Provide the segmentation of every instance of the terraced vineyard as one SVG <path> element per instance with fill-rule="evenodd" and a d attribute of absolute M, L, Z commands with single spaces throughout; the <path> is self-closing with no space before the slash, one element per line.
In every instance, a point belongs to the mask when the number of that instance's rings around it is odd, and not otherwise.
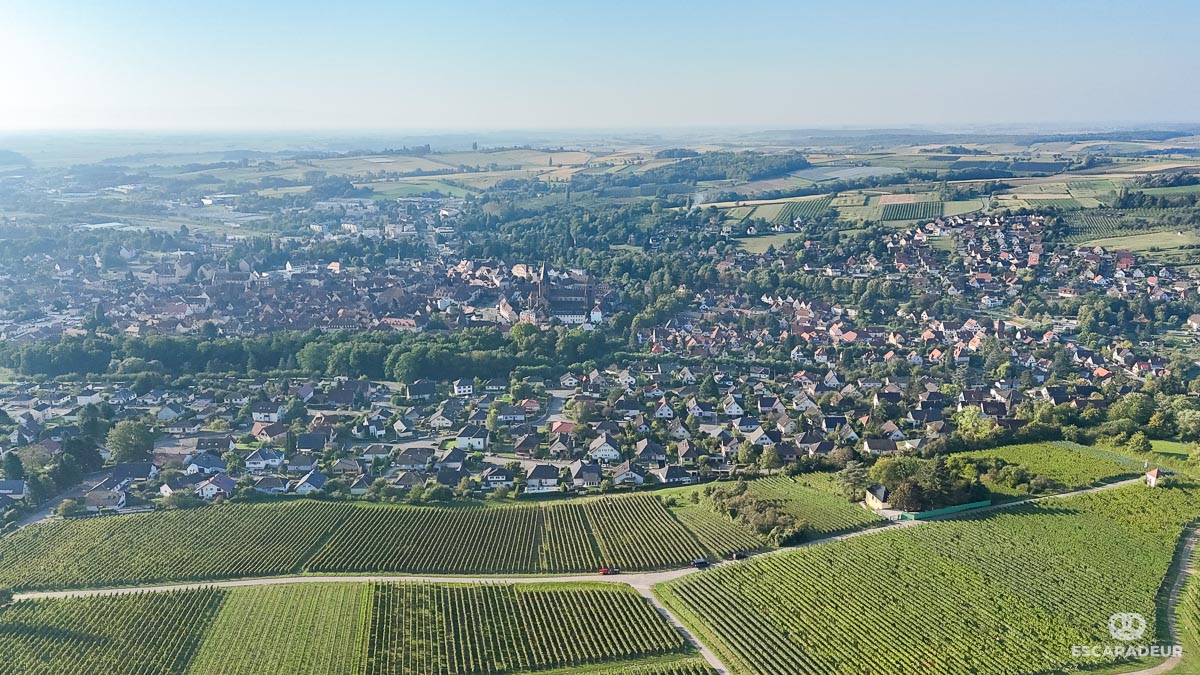
<path fill-rule="evenodd" d="M 358 573 L 513 574 L 589 572 L 606 565 L 638 570 L 683 566 L 698 557 L 721 558 L 757 540 L 747 531 L 727 519 L 689 520 L 701 529 L 691 530 L 652 496 L 636 495 L 543 506 L 532 505 L 503 508 L 424 508 L 342 504 L 311 501 L 263 505 L 230 505 L 49 523 L 27 528 L 0 540 L 0 584 L 30 590 L 275 575 L 305 571 Z"/>
<path fill-rule="evenodd" d="M 762 498 L 773 501 L 789 513 L 801 519 L 809 525 L 816 538 L 825 537 L 887 523 L 885 519 L 855 503 L 851 503 L 828 487 L 828 482 L 832 480 L 829 474 L 810 474 L 793 479 L 785 476 L 762 478 L 748 482 L 750 492 Z M 814 483 L 826 483 L 825 489 L 816 488 Z"/>
<path fill-rule="evenodd" d="M 513 673 L 559 669 L 564 672 L 633 673 L 644 675 L 702 675 L 712 671 L 647 601 L 626 586 L 607 584 L 462 585 L 331 583 L 241 587 L 16 602 L 0 612 L 0 673 L 18 675 L 185 673 L 205 675 L 271 672 L 322 675 Z"/>
<path fill-rule="evenodd" d="M 90 675 L 97 673 L 182 673 L 202 641 L 204 628 L 220 611 L 223 594 L 215 590 L 153 593 L 94 598 L 22 601 L 0 610 L 0 674 Z"/>
<path fill-rule="evenodd" d="M 942 201 L 927 201 L 925 202 L 915 202 L 884 205 L 882 211 L 882 220 L 886 221 L 897 220 L 907 220 L 932 219 L 942 215 Z"/>
<path fill-rule="evenodd" d="M 1107 617 L 1116 612 L 1138 612 L 1147 618 L 1149 635 L 1154 635 L 1155 600 L 1172 559 L 1176 541 L 1185 524 L 1200 515 L 1195 488 L 1150 489 L 1132 486 L 1031 504 L 957 520 L 937 522 L 791 551 L 676 579 L 655 588 L 658 595 L 737 673 L 823 674 L 832 673 L 1037 673 L 1076 669 L 1082 659 L 1071 656 L 1071 645 L 1108 644 Z"/>

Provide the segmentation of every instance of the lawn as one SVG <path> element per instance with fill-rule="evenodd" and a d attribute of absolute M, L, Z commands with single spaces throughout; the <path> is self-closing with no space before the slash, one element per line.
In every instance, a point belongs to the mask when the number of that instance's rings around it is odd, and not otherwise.
<path fill-rule="evenodd" d="M 776 234 L 760 235 L 736 239 L 742 249 L 748 253 L 759 254 L 765 253 L 769 247 L 773 246 L 777 249 L 801 235 L 794 233 L 774 233 Z"/>

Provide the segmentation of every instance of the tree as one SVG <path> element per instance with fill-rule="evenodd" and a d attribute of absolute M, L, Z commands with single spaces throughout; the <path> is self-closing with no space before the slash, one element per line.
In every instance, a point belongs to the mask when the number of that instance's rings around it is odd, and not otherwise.
<path fill-rule="evenodd" d="M 13 593 L 11 589 L 7 587 L 0 586 L 0 607 L 6 606 L 12 602 L 13 598 Z"/>
<path fill-rule="evenodd" d="M 924 492 L 918 483 L 911 479 L 905 481 L 892 492 L 889 498 L 889 502 L 893 507 L 904 511 L 915 512 L 923 510 L 926 504 Z"/>
<path fill-rule="evenodd" d="M 25 478 L 25 470 L 20 456 L 14 451 L 6 454 L 3 463 L 3 473 L 5 478 L 11 480 L 20 480 Z"/>
<path fill-rule="evenodd" d="M 66 499 L 56 509 L 58 514 L 62 517 L 66 518 L 80 515 L 85 512 L 85 508 L 77 500 L 71 499 Z"/>
<path fill-rule="evenodd" d="M 773 470 L 779 469 L 782 465 L 782 460 L 777 449 L 774 446 L 764 449 L 759 459 L 759 466 L 770 475 Z"/>
<path fill-rule="evenodd" d="M 866 466 L 856 461 L 849 461 L 844 468 L 837 475 L 843 494 L 849 501 L 857 501 L 862 498 L 863 492 L 869 486 L 868 470 Z"/>
<path fill-rule="evenodd" d="M 107 435 L 106 443 L 113 456 L 114 460 L 120 463 L 144 461 L 148 460 L 153 447 L 153 438 L 147 426 L 139 422 L 131 420 L 127 420 L 118 423 Z"/>
<path fill-rule="evenodd" d="M 245 469 L 245 462 L 241 455 L 232 451 L 227 451 L 221 455 L 221 459 L 226 465 L 226 473 L 242 473 Z"/>
<path fill-rule="evenodd" d="M 1149 454 L 1152 450 L 1152 445 L 1144 432 L 1138 431 L 1132 435 L 1127 443 L 1126 447 L 1131 451 L 1138 454 Z"/>

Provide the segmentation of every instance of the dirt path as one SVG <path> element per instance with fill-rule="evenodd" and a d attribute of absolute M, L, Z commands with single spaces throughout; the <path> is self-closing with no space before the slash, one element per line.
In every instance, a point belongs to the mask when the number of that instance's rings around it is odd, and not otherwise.
<path fill-rule="evenodd" d="M 1180 553 L 1180 562 L 1167 597 L 1167 626 L 1168 644 L 1178 644 L 1178 633 L 1176 612 L 1180 595 L 1189 576 L 1194 572 L 1193 565 L 1193 553 L 1197 540 L 1200 535 L 1200 529 L 1192 528 L 1185 534 L 1186 539 Z M 1182 656 L 1172 656 L 1156 666 L 1136 671 L 1131 671 L 1124 675 L 1158 675 L 1169 672 L 1179 665 L 1182 660 Z"/>

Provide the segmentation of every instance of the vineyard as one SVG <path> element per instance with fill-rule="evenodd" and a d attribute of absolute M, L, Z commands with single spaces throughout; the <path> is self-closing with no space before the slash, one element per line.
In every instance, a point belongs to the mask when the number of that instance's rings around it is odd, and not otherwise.
<path fill-rule="evenodd" d="M 1147 618 L 1149 634 L 1154 635 L 1155 600 L 1174 554 L 1175 542 L 1185 524 L 1200 514 L 1194 490 L 1128 487 L 1018 506 L 1008 510 L 896 530 L 783 553 L 680 578 L 655 587 L 663 601 L 711 647 L 735 673 L 1025 673 L 1069 671 L 1082 664 L 1071 656 L 1071 645 L 1103 644 L 1110 640 L 1106 621 L 1114 612 L 1138 612 Z"/>
<path fill-rule="evenodd" d="M 890 204 L 883 205 L 882 220 L 888 221 L 895 220 L 913 220 L 937 218 L 942 215 L 942 203 L 938 201 L 919 202 Z"/>
<path fill-rule="evenodd" d="M 636 495 L 543 506 L 535 505 L 493 509 L 406 507 L 342 504 L 308 501 L 285 504 L 237 505 L 55 522 L 23 529 L 0 540 L 0 584 L 30 590 L 276 575 L 300 572 L 391 572 L 441 574 L 522 574 L 588 572 L 607 565 L 639 571 L 681 566 L 698 557 L 721 558 L 734 551 L 761 547 L 756 537 L 724 517 L 679 519 L 652 496 Z"/>
<path fill-rule="evenodd" d="M 873 512 L 847 500 L 830 489 L 829 483 L 832 479 L 831 474 L 812 474 L 799 476 L 795 479 L 784 476 L 761 478 L 748 483 L 750 492 L 763 499 L 769 500 L 777 504 L 784 510 L 808 524 L 815 538 L 820 538 L 883 524 L 887 521 Z M 816 488 L 813 483 L 824 483 Z"/>
<path fill-rule="evenodd" d="M 282 505 L 240 505 L 52 522 L 25 528 L 0 540 L 0 583 L 17 589 L 70 588 L 146 582 L 181 581 L 290 573 L 298 570 L 311 549 L 355 508 L 349 505 L 308 501 Z"/>
<path fill-rule="evenodd" d="M 371 596 L 369 584 L 331 584 L 280 585 L 227 589 L 220 613 L 207 629 L 206 638 L 188 670 L 194 674 L 253 675 L 263 672 L 263 664 L 271 664 L 272 671 L 283 673 L 316 673 L 352 675 L 360 671 L 361 650 L 366 623 L 365 619 Z"/>
<path fill-rule="evenodd" d="M 177 591 L 16 602 L 0 612 L 0 675 L 109 673 L 116 674 L 187 673 L 205 675 L 271 672 L 330 675 L 512 673 L 554 669 L 648 675 L 707 675 L 711 670 L 649 603 L 627 586 L 604 584 L 469 585 L 327 583 Z"/>
<path fill-rule="evenodd" d="M 0 674 L 25 675 L 38 674 L 57 675 L 107 673 L 138 674 L 185 672 L 187 664 L 202 640 L 204 628 L 219 613 L 223 597 L 218 590 L 133 594 L 121 596 L 22 601 L 0 610 Z"/>
<path fill-rule="evenodd" d="M 1060 198 L 1056 199 L 1050 198 L 1027 198 L 1022 199 L 1032 208 L 1055 208 L 1063 210 L 1081 209 L 1083 206 L 1080 202 L 1073 198 Z"/>
<path fill-rule="evenodd" d="M 372 673 L 498 673 L 595 664 L 618 659 L 677 652 L 686 648 L 682 638 L 645 600 L 627 587 L 542 585 L 532 587 L 488 585 L 472 586 L 409 584 L 375 584 L 370 615 L 371 628 L 366 650 L 366 671 Z"/>
<path fill-rule="evenodd" d="M 1081 446 L 1073 448 L 1054 443 L 1036 443 L 1008 446 L 992 449 L 962 453 L 965 457 L 980 458 L 998 458 L 1010 464 L 1023 465 L 1035 474 L 1049 478 L 1061 484 L 1064 490 L 1075 489 L 1135 476 L 1141 474 L 1141 465 L 1118 457 Z M 1027 496 L 1027 493 L 1019 493 L 998 485 L 989 485 L 992 491 L 1002 494 Z"/>
<path fill-rule="evenodd" d="M 797 219 L 809 219 L 819 217 L 829 209 L 833 200 L 831 197 L 791 202 L 787 202 L 771 221 L 776 224 L 790 225 Z"/>
<path fill-rule="evenodd" d="M 1165 231 L 1172 229 L 1172 225 L 1161 221 L 1170 212 L 1162 209 L 1133 209 L 1120 211 L 1108 209 L 1092 209 L 1073 212 L 1065 216 L 1069 227 L 1069 234 L 1062 239 L 1068 243 L 1083 243 L 1093 240 Z"/>

